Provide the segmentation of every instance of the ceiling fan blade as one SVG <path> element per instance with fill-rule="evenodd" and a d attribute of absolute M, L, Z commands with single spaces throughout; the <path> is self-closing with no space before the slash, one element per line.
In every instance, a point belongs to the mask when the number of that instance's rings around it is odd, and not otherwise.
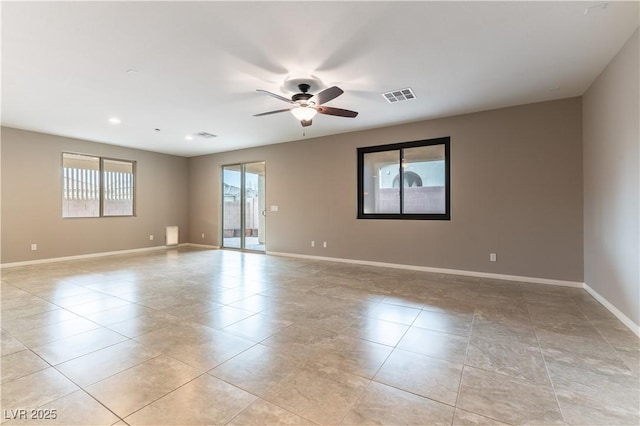
<path fill-rule="evenodd" d="M 301 120 L 301 124 L 303 127 L 307 127 L 312 125 L 312 120 Z"/>
<path fill-rule="evenodd" d="M 280 109 L 282 110 L 277 110 L 261 113 L 252 115 L 255 117 L 263 116 L 278 113 L 283 112 L 290 111 L 290 109 Z"/>
<path fill-rule="evenodd" d="M 288 103 L 294 103 L 293 101 L 277 94 L 265 90 L 259 89 L 258 89 L 255 91 L 262 92 L 275 98 L 279 99 Z"/>
<path fill-rule="evenodd" d="M 330 101 L 334 99 L 344 93 L 342 89 L 338 88 L 337 86 L 333 86 L 318 93 L 313 96 L 310 100 L 316 103 L 316 105 L 320 105 Z"/>
<path fill-rule="evenodd" d="M 322 106 L 315 108 L 319 113 L 329 115 L 352 118 L 357 116 L 358 112 L 353 111 L 339 108 L 327 107 Z"/>

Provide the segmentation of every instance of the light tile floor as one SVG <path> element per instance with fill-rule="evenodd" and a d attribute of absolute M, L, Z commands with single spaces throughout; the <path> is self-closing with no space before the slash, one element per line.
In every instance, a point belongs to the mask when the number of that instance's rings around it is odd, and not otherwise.
<path fill-rule="evenodd" d="M 295 259 L 232 251 L 180 249 L 3 269 L 2 274 L 2 331 L 1 388 L 2 424 L 149 425 L 229 424 L 236 425 L 289 424 L 404 424 L 434 425 L 509 424 L 636 425 L 640 424 L 639 339 L 588 294 L 579 289 Z"/>

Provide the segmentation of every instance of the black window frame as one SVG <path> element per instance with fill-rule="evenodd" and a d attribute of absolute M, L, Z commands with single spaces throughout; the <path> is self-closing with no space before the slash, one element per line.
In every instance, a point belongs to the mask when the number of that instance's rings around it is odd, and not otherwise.
<path fill-rule="evenodd" d="M 381 145 L 357 148 L 357 195 L 358 199 L 357 204 L 358 209 L 357 214 L 357 219 L 383 219 L 406 220 L 451 220 L 451 209 L 450 148 L 450 137 L 441 137 L 439 138 Z M 399 164 L 402 165 L 403 159 L 403 150 L 406 149 L 435 145 L 444 145 L 445 157 L 445 213 L 403 213 L 403 194 L 404 190 L 403 173 L 400 173 L 399 192 L 400 190 L 400 213 L 364 213 L 364 160 L 365 154 L 378 152 L 395 151 L 399 151 Z"/>

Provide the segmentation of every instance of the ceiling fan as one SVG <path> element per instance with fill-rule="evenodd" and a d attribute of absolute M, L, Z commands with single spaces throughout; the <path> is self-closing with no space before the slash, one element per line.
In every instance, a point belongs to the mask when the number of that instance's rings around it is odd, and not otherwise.
<path fill-rule="evenodd" d="M 256 90 L 294 105 L 292 108 L 282 109 L 253 115 L 256 116 L 263 116 L 282 112 L 289 111 L 298 119 L 303 127 L 310 126 L 314 117 L 317 113 L 336 116 L 353 118 L 357 116 L 359 112 L 338 108 L 322 106 L 323 104 L 332 100 L 344 93 L 343 90 L 335 86 L 326 89 L 314 95 L 308 93 L 311 85 L 304 83 L 297 85 L 301 93 L 294 94 L 291 99 L 260 89 Z"/>

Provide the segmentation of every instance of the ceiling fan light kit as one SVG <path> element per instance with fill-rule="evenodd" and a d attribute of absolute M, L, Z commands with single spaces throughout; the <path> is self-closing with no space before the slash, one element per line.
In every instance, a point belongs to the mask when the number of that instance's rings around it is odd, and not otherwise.
<path fill-rule="evenodd" d="M 357 116 L 358 112 L 337 108 L 321 106 L 321 105 L 334 99 L 344 93 L 343 90 L 335 86 L 330 87 L 314 95 L 308 93 L 310 85 L 305 83 L 298 84 L 299 93 L 295 93 L 290 99 L 258 88 L 257 91 L 263 92 L 275 98 L 294 105 L 294 108 L 277 110 L 258 114 L 254 114 L 254 116 L 260 116 L 273 114 L 281 112 L 290 111 L 295 118 L 299 121 L 303 127 L 310 126 L 314 117 L 319 113 L 321 114 L 352 118 Z"/>
<path fill-rule="evenodd" d="M 314 118 L 318 111 L 312 107 L 308 106 L 300 106 L 291 110 L 290 110 L 297 120 L 302 121 L 309 121 Z"/>

